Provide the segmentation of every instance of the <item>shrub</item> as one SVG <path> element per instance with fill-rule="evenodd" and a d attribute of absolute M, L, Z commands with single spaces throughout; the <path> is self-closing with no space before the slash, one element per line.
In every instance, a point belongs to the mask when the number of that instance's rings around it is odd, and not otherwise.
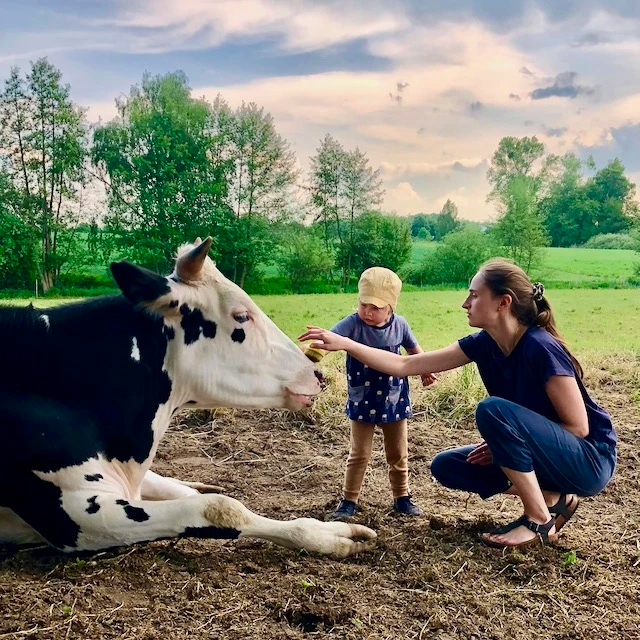
<path fill-rule="evenodd" d="M 630 234 L 618 233 L 608 233 L 592 236 L 583 246 L 584 248 L 603 249 L 638 249 L 640 243 L 638 239 Z"/>
<path fill-rule="evenodd" d="M 290 290 L 296 293 L 311 293 L 317 281 L 331 272 L 334 262 L 334 257 L 331 251 L 327 250 L 322 240 L 318 237 L 310 233 L 300 234 L 289 239 L 287 243 L 280 247 L 279 268 L 283 276 L 287 279 Z"/>
<path fill-rule="evenodd" d="M 37 265 L 39 257 L 37 237 L 34 230 L 26 225 L 17 217 L 9 213 L 0 210 L 0 235 L 2 241 L 0 245 L 0 289 L 17 289 L 26 288 L 32 291 L 37 273 Z"/>
<path fill-rule="evenodd" d="M 469 226 L 447 235 L 440 246 L 433 252 L 425 256 L 421 264 L 409 273 L 407 278 L 410 283 L 419 285 L 438 284 L 467 284 L 482 263 L 489 258 L 492 252 L 489 240 L 477 227 Z"/>

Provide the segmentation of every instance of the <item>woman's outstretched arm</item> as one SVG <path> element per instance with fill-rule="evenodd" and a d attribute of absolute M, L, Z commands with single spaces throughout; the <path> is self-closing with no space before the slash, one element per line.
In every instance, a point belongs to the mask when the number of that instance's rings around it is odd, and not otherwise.
<path fill-rule="evenodd" d="M 462 350 L 457 342 L 439 350 L 404 356 L 364 345 L 320 327 L 308 326 L 306 332 L 299 336 L 300 341 L 310 340 L 315 341 L 309 346 L 330 351 L 344 350 L 361 362 L 381 372 L 399 377 L 444 371 L 456 368 L 471 362 Z"/>

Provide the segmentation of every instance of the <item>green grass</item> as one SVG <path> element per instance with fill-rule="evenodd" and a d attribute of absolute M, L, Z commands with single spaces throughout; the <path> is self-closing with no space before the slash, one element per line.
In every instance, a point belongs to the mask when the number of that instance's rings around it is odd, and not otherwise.
<path fill-rule="evenodd" d="M 640 353 L 640 333 L 637 328 L 640 315 L 640 289 L 549 289 L 547 293 L 554 310 L 559 328 L 571 347 L 579 351 L 595 350 L 602 352 L 631 351 Z M 469 327 L 461 305 L 465 296 L 465 290 L 403 292 L 397 311 L 406 318 L 424 350 L 442 347 L 475 330 Z M 254 296 L 255 300 L 283 331 L 295 340 L 308 323 L 329 328 L 340 319 L 355 310 L 357 299 L 356 294 L 318 294 L 291 296 Z M 46 307 L 71 300 L 39 299 L 34 301 L 35 306 Z M 30 300 L 10 300 L 4 302 L 27 305 Z"/>
<path fill-rule="evenodd" d="M 531 274 L 534 279 L 548 280 L 556 282 L 579 283 L 623 282 L 633 276 L 635 263 L 640 262 L 640 257 L 636 251 L 618 249 L 614 250 L 602 249 L 567 248 L 546 248 L 543 265 Z"/>
<path fill-rule="evenodd" d="M 559 328 L 571 347 L 580 351 L 595 350 L 604 352 L 621 351 L 640 351 L 640 333 L 637 328 L 640 314 L 640 289 L 596 290 L 549 290 L 548 296 L 554 310 Z M 406 292 L 401 295 L 398 312 L 406 317 L 423 349 L 432 349 L 442 347 L 467 334 L 476 330 L 468 326 L 466 317 L 461 307 L 465 294 L 464 290 Z M 315 324 L 329 328 L 341 318 L 355 310 L 357 299 L 353 293 L 292 296 L 253 296 L 261 307 L 290 337 L 297 337 L 307 324 Z"/>
<path fill-rule="evenodd" d="M 619 250 L 572 248 L 560 248 L 555 247 L 543 249 L 544 256 L 542 264 L 531 272 L 532 279 L 542 281 L 554 286 L 575 287 L 610 287 L 625 286 L 634 274 L 634 268 L 640 261 L 640 255 L 632 250 Z M 413 245 L 410 266 L 417 266 L 428 253 L 436 249 L 439 243 L 424 241 L 415 241 Z"/>

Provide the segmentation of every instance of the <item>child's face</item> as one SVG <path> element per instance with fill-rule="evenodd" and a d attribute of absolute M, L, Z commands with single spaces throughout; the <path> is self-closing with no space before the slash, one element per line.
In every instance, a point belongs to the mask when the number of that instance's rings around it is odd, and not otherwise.
<path fill-rule="evenodd" d="M 371 304 L 364 303 L 359 300 L 357 312 L 361 320 L 366 324 L 372 326 L 382 326 L 387 323 L 391 315 L 392 311 L 391 307 L 388 305 L 381 308 Z"/>

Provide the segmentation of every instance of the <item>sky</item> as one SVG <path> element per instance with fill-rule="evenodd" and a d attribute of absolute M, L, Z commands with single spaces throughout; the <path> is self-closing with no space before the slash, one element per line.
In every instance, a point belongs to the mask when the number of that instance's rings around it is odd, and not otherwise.
<path fill-rule="evenodd" d="M 4 79 L 13 65 L 27 71 L 30 61 L 45 56 L 61 70 L 76 103 L 87 108 L 90 121 L 115 117 L 114 99 L 141 81 L 142 73 L 162 74 L 180 69 L 189 77 L 194 96 L 213 100 L 220 93 L 234 108 L 244 100 L 256 102 L 273 115 L 278 132 L 289 141 L 304 172 L 325 133 L 330 133 L 348 149 L 360 148 L 380 170 L 386 192 L 384 208 L 400 215 L 438 211 L 449 197 L 458 205 L 461 218 L 487 220 L 496 214 L 486 201 L 488 164 L 502 136 L 538 136 L 549 153 L 573 152 L 585 159 L 592 155 L 598 168 L 618 156 L 631 179 L 640 185 L 640 0 L 83 0 L 2 0 L 0 27 L 0 79 Z"/>

